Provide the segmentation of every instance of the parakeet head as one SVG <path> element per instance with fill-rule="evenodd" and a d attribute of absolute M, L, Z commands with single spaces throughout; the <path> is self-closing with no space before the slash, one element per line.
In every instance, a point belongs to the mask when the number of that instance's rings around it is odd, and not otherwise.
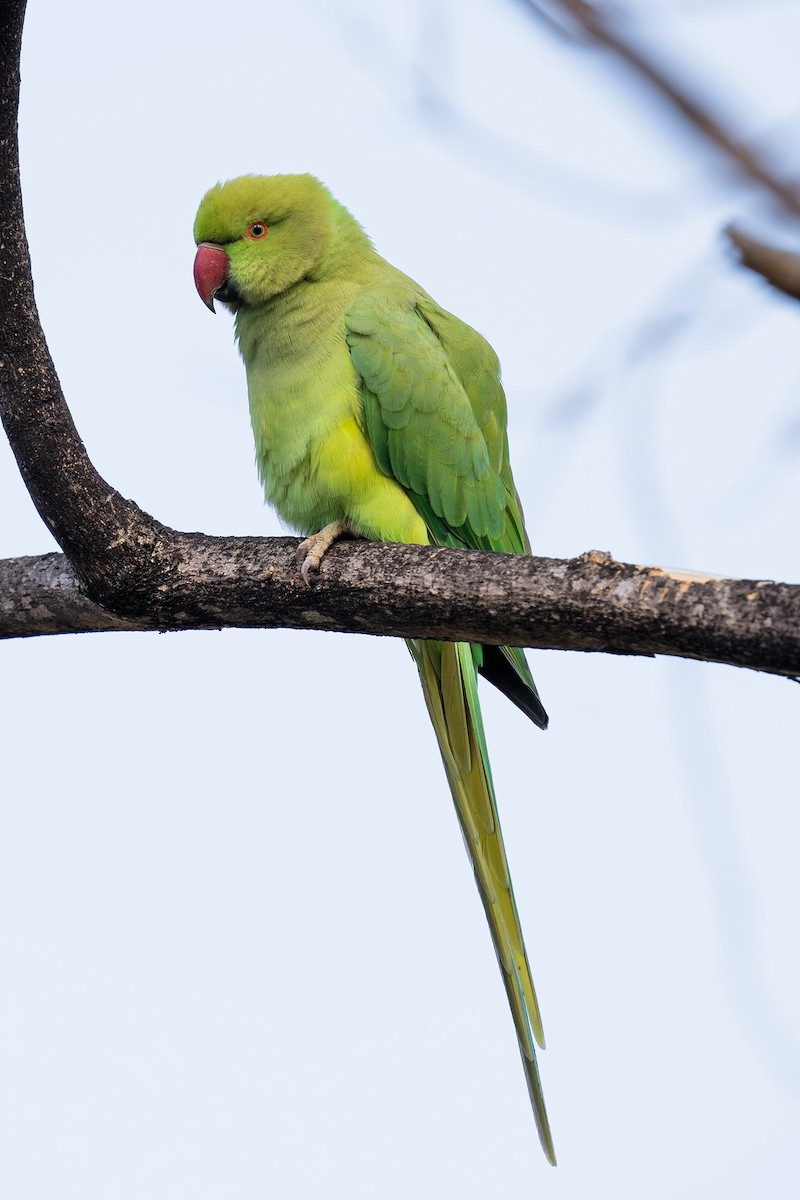
<path fill-rule="evenodd" d="M 233 309 L 264 303 L 306 277 L 313 277 L 325 263 L 339 218 L 345 216 L 357 227 L 320 181 L 310 175 L 243 176 L 212 187 L 202 199 L 194 224 L 194 237 L 198 247 L 194 267 L 195 284 L 202 299 L 212 310 L 215 297 Z"/>

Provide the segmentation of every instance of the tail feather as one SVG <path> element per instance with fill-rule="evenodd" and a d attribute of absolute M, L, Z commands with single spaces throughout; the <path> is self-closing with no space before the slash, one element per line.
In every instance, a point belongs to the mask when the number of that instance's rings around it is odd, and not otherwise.
<path fill-rule="evenodd" d="M 534 722 L 541 729 L 547 729 L 549 719 L 539 697 L 522 649 L 518 647 L 500 647 L 487 645 L 482 647 L 481 660 L 478 666 L 479 672 L 490 682 L 502 692 Z"/>
<path fill-rule="evenodd" d="M 477 672 L 471 644 L 411 641 L 407 643 L 418 667 L 429 712 L 435 730 L 467 850 L 470 857 L 492 937 L 513 1018 L 539 1137 L 548 1160 L 555 1165 L 556 1159 L 536 1058 L 535 1043 L 544 1048 L 542 1023 L 524 943 L 500 827 L 477 693 Z"/>

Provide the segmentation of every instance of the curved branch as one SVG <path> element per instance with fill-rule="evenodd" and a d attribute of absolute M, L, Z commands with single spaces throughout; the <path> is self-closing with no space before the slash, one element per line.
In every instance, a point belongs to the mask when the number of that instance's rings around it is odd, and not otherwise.
<path fill-rule="evenodd" d="M 321 575 L 311 590 L 299 580 L 294 563 L 295 539 L 221 538 L 176 533 L 180 557 L 156 579 L 149 593 L 128 594 L 124 611 L 111 614 L 87 600 L 67 560 L 58 554 L 0 562 L 0 637 L 125 629 L 150 630 L 233 627 L 318 629 L 408 637 L 433 637 L 555 649 L 688 657 L 792 676 L 800 675 L 800 585 L 727 579 L 620 563 L 595 550 L 570 561 L 351 541 L 336 545 L 326 558 Z"/>
<path fill-rule="evenodd" d="M 131 562 L 125 548 L 135 545 L 158 556 L 171 533 L 105 482 L 90 461 L 65 401 L 40 323 L 35 302 L 20 188 L 17 125 L 19 90 L 19 57 L 26 0 L 0 0 L 0 267 L 0 415 L 21 472 L 39 514 L 67 554 L 91 594 L 101 595 L 118 589 Z"/>

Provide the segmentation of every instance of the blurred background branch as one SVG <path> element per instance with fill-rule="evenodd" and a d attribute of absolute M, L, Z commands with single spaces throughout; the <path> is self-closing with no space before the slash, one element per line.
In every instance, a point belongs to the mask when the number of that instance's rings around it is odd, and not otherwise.
<path fill-rule="evenodd" d="M 682 80 L 639 41 L 633 32 L 635 26 L 631 15 L 619 5 L 592 4 L 584 0 L 517 0 L 532 14 L 542 19 L 547 27 L 569 35 L 582 44 L 601 46 L 612 53 L 684 117 L 696 133 L 722 153 L 744 177 L 758 184 L 773 196 L 788 213 L 800 218 L 800 190 L 794 181 L 783 177 L 776 163 L 771 161 L 756 147 L 739 138 L 686 81 Z"/>
<path fill-rule="evenodd" d="M 777 290 L 796 300 L 800 300 L 800 254 L 784 248 L 774 246 L 754 238 L 732 224 L 724 231 L 738 255 L 738 260 L 746 268 L 762 276 L 764 280 Z"/>

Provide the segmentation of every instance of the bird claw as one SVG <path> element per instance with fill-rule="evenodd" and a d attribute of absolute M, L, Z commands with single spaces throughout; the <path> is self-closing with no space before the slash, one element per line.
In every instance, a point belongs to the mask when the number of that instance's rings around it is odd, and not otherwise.
<path fill-rule="evenodd" d="M 295 556 L 295 560 L 301 578 L 306 586 L 311 587 L 313 582 L 310 576 L 311 571 L 317 574 L 322 557 L 314 553 L 313 538 L 307 538 L 298 546 Z"/>
<path fill-rule="evenodd" d="M 295 553 L 295 559 L 302 580 L 306 586 L 310 587 L 314 584 L 310 573 L 317 574 L 323 559 L 333 543 L 349 531 L 346 523 L 337 521 L 329 524 L 316 534 L 309 536 L 299 544 Z"/>

